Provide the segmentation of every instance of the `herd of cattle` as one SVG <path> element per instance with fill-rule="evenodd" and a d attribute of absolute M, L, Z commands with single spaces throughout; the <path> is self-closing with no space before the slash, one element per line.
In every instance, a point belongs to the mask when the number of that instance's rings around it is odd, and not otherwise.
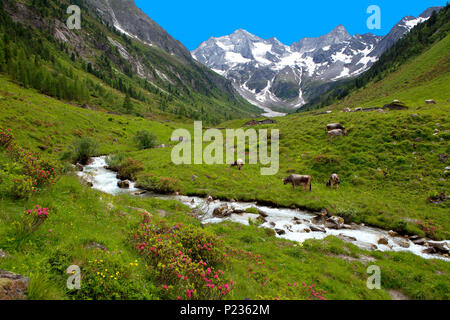
<path fill-rule="evenodd" d="M 310 192 L 312 189 L 311 183 L 313 178 L 309 175 L 303 175 L 293 174 L 282 180 L 284 184 L 292 184 L 294 191 L 297 186 L 303 186 L 305 191 L 309 188 Z M 338 123 L 334 123 L 332 124 L 328 124 L 326 127 L 329 137 L 331 138 L 339 136 L 348 136 L 348 131 L 345 127 Z M 340 183 L 340 178 L 337 173 L 333 173 L 326 184 L 326 186 L 332 188 L 336 187 L 336 190 Z M 237 159 L 230 167 L 236 167 L 241 171 L 245 162 L 241 159 Z"/>

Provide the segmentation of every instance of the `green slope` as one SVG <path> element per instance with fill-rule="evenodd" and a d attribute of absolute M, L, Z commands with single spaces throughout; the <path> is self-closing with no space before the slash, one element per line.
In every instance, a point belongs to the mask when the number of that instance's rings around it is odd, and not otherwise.
<path fill-rule="evenodd" d="M 79 30 L 69 30 L 65 24 L 69 2 L 64 0 L 38 1 L 9 1 L 2 2 L 0 9 L 0 71 L 7 73 L 24 86 L 38 89 L 42 93 L 79 104 L 87 103 L 117 112 L 139 114 L 145 116 L 164 113 L 169 113 L 184 117 L 199 119 L 212 123 L 260 113 L 260 109 L 251 105 L 237 94 L 230 82 L 190 59 L 173 56 L 155 46 L 150 46 L 121 34 L 113 28 L 108 26 L 91 10 L 79 3 L 82 7 L 83 27 Z M 124 98 L 127 94 L 134 99 L 134 108 L 127 110 L 124 106 Z"/>

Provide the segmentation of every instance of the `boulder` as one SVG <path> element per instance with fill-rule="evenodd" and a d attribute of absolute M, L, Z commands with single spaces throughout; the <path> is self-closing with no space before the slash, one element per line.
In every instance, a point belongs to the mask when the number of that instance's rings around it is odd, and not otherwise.
<path fill-rule="evenodd" d="M 275 231 L 278 235 L 282 235 L 286 234 L 285 230 L 281 229 L 275 229 Z"/>
<path fill-rule="evenodd" d="M 427 254 L 435 254 L 436 252 L 436 250 L 432 247 L 428 247 L 430 248 L 427 248 L 423 250 L 422 249 L 422 253 Z"/>
<path fill-rule="evenodd" d="M 410 246 L 410 242 L 408 240 L 401 238 L 396 237 L 398 238 L 394 238 L 394 243 L 401 247 L 405 248 L 409 248 Z"/>
<path fill-rule="evenodd" d="M 327 228 L 334 229 L 341 229 L 341 228 L 344 223 L 344 219 L 340 217 L 334 216 L 329 218 L 328 218 L 325 223 L 325 225 Z"/>
<path fill-rule="evenodd" d="M 388 239 L 385 237 L 380 237 L 377 242 L 377 243 L 381 245 L 386 245 L 386 247 L 389 243 Z"/>
<path fill-rule="evenodd" d="M 214 209 L 213 214 L 214 217 L 221 218 L 227 217 L 233 214 L 233 209 L 228 207 L 229 206 L 225 204 L 221 206 Z"/>
<path fill-rule="evenodd" d="M 8 271 L 0 270 L 0 300 L 27 300 L 27 295 L 28 287 L 30 280 L 22 275 L 16 274 Z"/>
<path fill-rule="evenodd" d="M 449 249 L 445 243 L 443 242 L 439 242 L 429 241 L 428 244 L 428 246 L 434 248 L 436 252 L 438 252 L 442 254 L 449 254 Z"/>
<path fill-rule="evenodd" d="M 342 234 L 339 234 L 338 237 L 340 239 L 347 242 L 352 242 L 357 241 L 357 239 L 353 237 Z"/>
<path fill-rule="evenodd" d="M 399 234 L 398 233 L 392 230 L 388 231 L 389 236 L 394 237 L 395 237 Z"/>
<path fill-rule="evenodd" d="M 208 203 L 209 202 L 215 201 L 214 200 L 212 196 L 208 196 L 207 199 Z"/>
<path fill-rule="evenodd" d="M 308 228 L 305 228 L 305 230 L 304 228 L 302 232 L 309 233 L 312 231 Z"/>
<path fill-rule="evenodd" d="M 421 238 L 422 239 L 413 240 L 412 242 L 417 245 L 421 245 L 421 246 L 425 245 L 426 241 L 425 239 Z"/>
<path fill-rule="evenodd" d="M 120 181 L 117 183 L 118 187 L 124 189 L 128 189 L 130 186 L 130 182 L 127 180 L 123 180 L 125 181 Z"/>
<path fill-rule="evenodd" d="M 312 225 L 311 224 L 310 229 L 311 231 L 316 232 L 321 232 L 326 233 L 326 230 L 324 228 Z"/>
<path fill-rule="evenodd" d="M 258 214 L 263 217 L 266 218 L 268 217 L 268 214 L 261 210 L 258 210 Z"/>

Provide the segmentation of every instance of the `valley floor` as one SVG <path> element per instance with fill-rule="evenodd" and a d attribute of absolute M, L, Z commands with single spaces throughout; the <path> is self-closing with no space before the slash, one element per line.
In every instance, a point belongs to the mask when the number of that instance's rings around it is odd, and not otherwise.
<path fill-rule="evenodd" d="M 437 239 L 449 239 L 448 202 L 430 203 L 427 198 L 450 189 L 439 155 L 449 154 L 449 102 L 438 101 L 438 105 L 415 104 L 405 111 L 344 113 L 336 111 L 327 115 L 298 114 L 276 119 L 277 123 L 256 128 L 280 129 L 280 171 L 274 176 L 260 176 L 260 165 L 245 165 L 241 172 L 226 165 L 201 166 L 189 165 L 174 166 L 170 159 L 171 146 L 177 144 L 169 141 L 174 129 L 181 127 L 190 129 L 192 125 L 109 114 L 84 109 L 43 96 L 1 78 L 0 128 L 11 128 L 19 145 L 61 165 L 62 170 L 55 184 L 41 188 L 28 199 L 14 200 L 2 188 L 0 204 L 0 268 L 31 278 L 27 294 L 28 299 L 193 299 L 201 298 L 258 299 L 387 299 L 400 296 L 412 299 L 449 299 L 449 263 L 439 260 L 426 260 L 409 253 L 366 252 L 335 237 L 328 237 L 324 240 L 309 240 L 302 245 L 277 238 L 271 230 L 227 222 L 222 224 L 202 226 L 192 210 L 177 202 L 104 194 L 82 185 L 68 164 L 60 160 L 75 137 L 92 137 L 101 143 L 97 154 L 124 154 L 125 164 L 139 162 L 143 168 L 135 174 L 136 181 L 156 191 L 164 187 L 169 191 L 245 201 L 258 201 L 268 204 L 305 208 L 315 211 L 325 208 L 332 214 L 407 234 L 417 234 Z M 153 132 L 165 147 L 139 151 L 133 140 L 135 133 L 143 129 Z M 309 192 L 283 185 L 281 179 L 292 173 L 313 175 L 313 190 Z M 49 215 L 42 224 L 30 229 L 24 215 L 37 206 L 48 209 Z M 71 265 L 80 266 L 82 275 L 81 290 L 68 291 L 66 268 Z M 329 140 L 324 127 L 330 122 L 339 122 L 349 129 L 349 136 Z M 367 289 L 368 269 L 372 264 L 381 268 L 381 290 Z M 0 169 L 12 175 L 18 164 L 4 150 L 0 154 Z M 341 176 L 342 184 L 339 190 L 329 190 L 324 184 L 333 171 Z M 218 280 L 206 278 L 224 291 L 216 291 L 199 277 L 204 272 L 218 272 Z M 240 128 L 246 120 L 227 122 L 221 127 Z M 180 273 L 174 272 L 172 261 L 177 261 Z M 12 177 L 2 175 L 1 187 Z"/>

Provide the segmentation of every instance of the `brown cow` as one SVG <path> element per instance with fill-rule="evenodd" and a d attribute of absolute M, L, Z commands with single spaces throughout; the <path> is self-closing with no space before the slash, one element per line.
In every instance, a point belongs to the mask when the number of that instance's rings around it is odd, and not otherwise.
<path fill-rule="evenodd" d="M 336 190 L 337 189 L 340 183 L 340 179 L 338 175 L 336 174 L 332 174 L 330 177 L 330 178 L 326 185 L 329 187 L 334 188 L 332 187 L 336 186 Z"/>
<path fill-rule="evenodd" d="M 306 191 L 309 185 L 309 189 L 310 191 L 312 190 L 311 183 L 311 176 L 307 175 L 299 175 L 293 174 L 288 177 L 284 179 L 283 180 L 283 181 L 285 185 L 289 183 L 291 183 L 293 186 L 294 191 L 296 189 L 294 188 L 298 185 L 303 185 L 305 190 Z"/>
<path fill-rule="evenodd" d="M 240 171 L 244 165 L 244 161 L 241 159 L 237 159 L 232 165 L 231 163 L 231 167 L 237 166 Z"/>

